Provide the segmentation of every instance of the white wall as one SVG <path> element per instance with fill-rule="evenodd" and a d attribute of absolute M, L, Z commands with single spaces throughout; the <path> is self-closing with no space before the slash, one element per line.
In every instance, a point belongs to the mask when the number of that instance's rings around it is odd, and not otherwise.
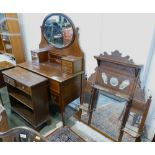
<path fill-rule="evenodd" d="M 155 24 L 154 20 L 155 18 L 155 14 L 103 14 L 102 21 L 102 29 L 103 27 L 102 36 L 102 50 L 108 51 L 112 51 L 116 49 L 117 49 L 125 55 L 123 56 L 128 55 L 133 59 L 136 64 L 142 64 L 145 66 L 147 62 L 147 58 L 148 54 L 150 51 L 150 47 L 153 33 Z M 143 78 L 145 82 L 145 76 L 142 76 Z"/>
<path fill-rule="evenodd" d="M 98 55 L 100 52 L 107 51 L 112 51 L 117 49 L 125 55 L 129 54 L 134 60 L 137 64 L 146 64 L 153 32 L 155 14 L 78 14 L 68 13 L 67 15 L 71 18 L 75 25 L 75 26 L 80 28 L 80 44 L 82 48 L 86 55 L 86 61 L 87 67 L 86 69 L 89 74 L 93 72 L 94 66 L 96 63 L 93 57 L 94 55 Z M 27 54 L 28 59 L 30 59 L 30 50 L 38 48 L 41 36 L 40 26 L 41 26 L 43 20 L 47 14 L 40 13 L 36 14 L 32 14 L 26 13 L 28 14 L 18 14 L 21 20 L 22 28 L 26 46 Z"/>
<path fill-rule="evenodd" d="M 27 60 L 31 60 L 31 58 L 30 51 L 34 49 L 38 49 L 39 48 L 39 44 L 41 39 L 41 32 L 40 27 L 42 24 L 43 19 L 44 19 L 47 14 L 42 14 L 44 13 L 39 14 L 35 13 L 36 14 L 30 13 L 24 13 L 26 14 L 21 13 L 23 14 L 18 14 L 19 20 L 20 18 L 21 29 L 24 37 L 25 47 L 26 54 Z"/>
<path fill-rule="evenodd" d="M 151 54 L 153 51 L 154 41 L 153 34 L 155 26 L 155 14 L 74 14 L 68 13 L 67 15 L 71 18 L 75 25 L 75 26 L 80 28 L 80 43 L 81 47 L 85 54 L 86 58 L 86 71 L 89 76 L 93 72 L 96 65 L 96 62 L 93 56 L 105 51 L 111 52 L 117 49 L 125 56 L 128 55 L 134 60 L 136 64 L 144 64 L 144 70 L 141 76 L 145 86 L 151 60 Z M 29 60 L 31 59 L 30 54 L 31 49 L 37 49 L 40 42 L 41 36 L 40 26 L 41 26 L 43 20 L 47 14 L 19 14 L 20 22 L 21 20 L 22 29 L 24 37 L 25 45 L 27 52 L 27 59 Z M 155 77 L 153 70 L 153 66 L 155 63 L 155 58 L 154 58 L 146 87 L 146 88 L 150 90 L 155 99 L 155 88 L 153 86 L 153 77 Z M 155 131 L 153 131 L 153 119 L 154 115 L 152 115 L 152 110 L 154 110 L 155 104 L 155 100 L 152 103 L 151 109 L 149 114 L 149 118 L 147 120 L 147 124 L 151 125 L 149 129 L 151 128 L 149 138 Z"/>
<path fill-rule="evenodd" d="M 152 138 L 154 136 L 155 132 L 155 78 L 154 80 L 155 76 L 155 72 L 154 68 L 155 64 L 155 31 L 154 33 L 154 37 L 152 41 L 152 60 L 150 59 L 151 60 L 150 63 L 151 63 L 150 68 L 148 74 L 146 85 L 146 90 L 148 90 L 147 96 L 152 95 L 152 102 L 149 110 L 149 114 L 146 121 L 148 129 L 147 132 L 148 137 Z"/>

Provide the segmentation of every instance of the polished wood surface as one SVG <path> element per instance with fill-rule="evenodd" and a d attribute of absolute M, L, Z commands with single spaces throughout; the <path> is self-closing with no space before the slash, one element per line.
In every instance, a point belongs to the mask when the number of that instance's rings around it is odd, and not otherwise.
<path fill-rule="evenodd" d="M 62 57 L 61 59 L 62 71 L 66 73 L 74 74 L 79 72 L 82 71 L 82 58 L 81 57 L 69 56 L 65 56 L 67 57 Z"/>
<path fill-rule="evenodd" d="M 11 107 L 12 111 L 16 113 L 24 119 L 36 129 L 40 127 L 45 123 L 49 121 L 49 104 L 48 85 L 48 80 L 44 77 L 38 75 L 26 70 L 19 67 L 15 67 L 15 68 L 4 71 L 3 70 L 4 81 L 6 82 L 9 93 L 10 103 L 11 101 Z"/>
<path fill-rule="evenodd" d="M 4 75 L 5 73 L 4 77 L 7 76 L 11 79 L 12 79 L 19 82 L 20 83 L 24 85 L 26 84 L 29 87 L 31 87 L 39 83 L 46 81 L 46 78 L 43 77 L 35 74 L 26 70 L 21 68 L 22 67 L 16 67 L 12 69 L 10 69 L 8 70 L 3 72 Z M 6 81 L 7 83 L 7 80 Z"/>
<path fill-rule="evenodd" d="M 105 52 L 99 56 L 95 56 L 98 65 L 95 70 L 95 73 L 92 74 L 88 80 L 88 84 L 84 84 L 86 88 L 84 88 L 83 93 L 85 93 L 85 91 L 89 91 L 89 92 L 91 96 L 90 98 L 88 112 L 89 116 L 88 125 L 91 126 L 91 123 L 93 112 L 96 107 L 99 93 L 103 93 L 107 95 L 106 96 L 111 98 L 120 99 L 127 102 L 127 104 L 125 107 L 121 122 L 120 132 L 119 134 L 118 141 L 122 140 L 123 133 L 124 131 L 123 130 L 125 126 L 128 119 L 130 110 L 132 106 L 133 100 L 138 82 L 141 69 L 142 66 L 136 65 L 135 65 L 133 61 L 129 56 L 125 57 L 122 57 L 122 55 L 119 51 L 115 51 L 110 54 L 110 55 Z M 122 83 L 128 79 L 129 83 L 129 84 L 125 86 L 127 87 L 121 88 Z M 82 110 L 80 110 L 79 115 L 80 120 L 81 118 Z M 83 101 L 82 99 L 81 106 L 82 108 Z M 112 79 L 114 79 L 114 82 L 112 82 Z M 104 135 L 106 135 L 105 132 Z"/>
<path fill-rule="evenodd" d="M 0 61 L 0 88 L 6 87 L 5 86 L 5 84 L 3 76 L 2 71 L 7 70 L 7 69 L 15 67 L 15 65 L 6 61 L 2 61 L 1 63 Z"/>
<path fill-rule="evenodd" d="M 41 39 L 40 46 L 39 44 L 40 49 L 34 50 L 31 51 L 32 58 L 32 62 L 26 62 L 19 64 L 18 65 L 18 66 L 48 78 L 49 85 L 50 89 L 50 96 L 53 104 L 56 104 L 59 108 L 61 112 L 61 115 L 64 126 L 65 124 L 64 116 L 65 106 L 68 104 L 81 96 L 82 88 L 82 83 L 84 71 L 84 54 L 80 47 L 78 40 L 79 35 L 78 34 L 78 29 L 75 29 L 74 25 L 72 25 L 73 29 L 73 38 L 71 43 L 65 47 L 61 48 L 57 48 L 47 42 L 44 36 L 43 26 L 42 28 L 41 26 Z M 68 60 L 71 62 L 76 64 L 73 65 L 72 70 L 74 72 L 70 73 L 62 71 L 62 62 L 64 57 L 68 57 Z M 79 64 L 74 63 L 80 61 Z M 73 59 L 74 56 L 74 61 Z M 74 71 L 73 69 L 74 66 Z"/>
<path fill-rule="evenodd" d="M 61 65 L 56 63 L 52 63 L 47 61 L 48 62 L 45 62 L 37 64 L 36 63 L 32 61 L 33 62 L 27 62 L 19 64 L 18 65 L 18 66 L 28 70 L 30 70 L 35 73 L 39 74 L 50 79 L 60 82 L 60 83 L 70 79 L 76 76 L 80 75 L 85 72 L 83 71 L 79 72 L 75 74 L 67 74 L 63 72 L 62 73 Z"/>
<path fill-rule="evenodd" d="M 21 63 L 25 61 L 24 49 L 23 40 L 21 33 L 20 27 L 17 14 L 15 13 L 5 13 L 4 15 L 6 19 L 6 26 L 9 40 L 3 39 L 2 35 L 0 35 L 0 45 L 1 49 L 0 50 L 4 52 L 12 54 L 15 58 L 17 63 Z M 11 47 L 8 51 L 7 48 L 8 47 L 5 47 L 9 45 Z M 5 37 L 5 33 L 4 31 L 4 35 Z M 3 44 L 3 48 L 2 46 Z"/>

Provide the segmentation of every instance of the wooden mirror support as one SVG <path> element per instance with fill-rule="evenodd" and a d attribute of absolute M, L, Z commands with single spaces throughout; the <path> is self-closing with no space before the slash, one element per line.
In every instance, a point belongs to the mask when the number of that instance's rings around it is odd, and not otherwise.
<path fill-rule="evenodd" d="M 146 111 L 148 111 L 149 106 L 150 102 L 145 101 L 145 95 L 141 88 L 140 87 L 140 80 L 139 76 L 141 71 L 142 66 L 140 65 L 135 65 L 133 61 L 129 56 L 123 57 L 121 53 L 117 50 L 109 54 L 107 52 L 103 52 L 105 53 L 94 57 L 97 61 L 97 66 L 94 73 L 86 80 L 85 81 L 83 88 L 82 98 L 80 108 L 80 110 L 78 114 L 80 120 L 99 132 L 106 136 L 112 140 L 117 141 L 116 139 L 114 139 L 108 135 L 100 129 L 93 126 L 92 124 L 95 120 L 93 119 L 95 118 L 94 113 L 95 113 L 98 102 L 97 101 L 100 93 L 109 98 L 114 99 L 121 102 L 126 102 L 126 105 L 123 112 L 121 117 L 120 130 L 118 135 L 118 141 L 121 141 L 124 131 L 129 115 L 130 111 L 133 111 L 139 114 L 141 114 L 145 113 L 141 123 L 138 135 L 141 135 L 142 132 L 144 127 L 144 122 L 146 118 Z M 91 98 L 86 101 L 85 101 L 85 94 Z M 87 110 L 88 119 L 84 119 L 86 118 L 85 116 Z"/>
<path fill-rule="evenodd" d="M 80 47 L 78 38 L 79 39 L 78 29 L 77 27 L 76 29 L 74 25 L 72 25 L 73 31 L 73 37 L 72 41 L 69 45 L 62 48 L 58 48 L 48 43 L 44 36 L 43 32 L 43 28 L 41 25 L 41 41 L 39 45 L 40 49 L 31 51 L 32 57 L 32 62 L 28 62 L 20 64 L 18 65 L 21 67 L 33 72 L 41 75 L 47 78 L 48 78 L 49 84 L 49 90 L 51 99 L 53 104 L 55 104 L 60 108 L 63 124 L 65 124 L 64 118 L 64 114 L 65 106 L 67 105 L 74 100 L 80 97 L 81 96 L 82 88 L 82 84 L 85 67 L 84 66 L 84 54 Z M 63 14 L 59 14 L 57 15 L 62 15 L 66 17 L 67 16 Z M 46 19 L 48 16 L 44 18 Z M 71 20 L 67 17 L 67 19 Z"/>

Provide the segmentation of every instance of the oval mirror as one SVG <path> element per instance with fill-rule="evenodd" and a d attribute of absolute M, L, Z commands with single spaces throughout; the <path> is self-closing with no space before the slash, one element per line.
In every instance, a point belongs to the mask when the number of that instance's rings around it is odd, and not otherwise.
<path fill-rule="evenodd" d="M 68 17 L 63 14 L 57 13 L 58 14 L 54 13 L 56 14 L 51 14 L 46 17 L 43 22 L 42 29 L 43 34 L 47 42 L 57 48 L 63 48 L 69 46 L 72 42 L 74 38 L 74 26 L 72 22 Z"/>

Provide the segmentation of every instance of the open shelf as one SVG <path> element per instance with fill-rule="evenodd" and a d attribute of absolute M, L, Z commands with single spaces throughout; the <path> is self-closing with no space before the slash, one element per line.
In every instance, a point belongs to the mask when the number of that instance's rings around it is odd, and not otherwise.
<path fill-rule="evenodd" d="M 11 91 L 9 94 L 9 95 L 19 101 L 26 106 L 32 110 L 34 110 L 33 106 L 32 101 L 27 95 L 22 93 L 18 93 L 18 91 Z"/>
<path fill-rule="evenodd" d="M 15 101 L 12 105 L 11 110 L 12 108 L 12 111 L 16 113 L 29 123 L 30 123 L 33 127 L 35 123 L 34 119 L 34 115 L 33 111 L 29 110 L 28 108 L 21 104 L 20 105 L 17 101 L 15 104 Z"/>
<path fill-rule="evenodd" d="M 47 79 L 41 76 L 35 74 L 19 67 L 16 67 L 9 70 L 3 72 L 9 95 L 11 106 L 12 112 L 14 112 L 22 118 L 31 125 L 34 129 L 38 129 L 40 127 L 49 120 L 49 115 L 48 94 Z M 42 91 L 40 95 L 40 90 L 42 90 Z"/>

